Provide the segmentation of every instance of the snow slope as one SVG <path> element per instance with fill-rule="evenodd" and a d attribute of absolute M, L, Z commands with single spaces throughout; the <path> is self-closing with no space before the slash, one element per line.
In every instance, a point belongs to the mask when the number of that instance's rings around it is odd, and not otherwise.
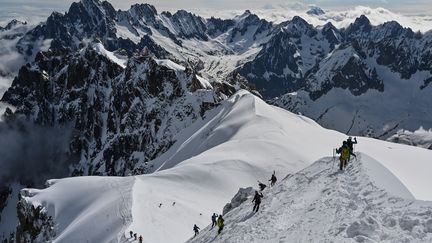
<path fill-rule="evenodd" d="M 358 158 L 350 163 L 345 172 L 339 173 L 333 165 L 333 159 L 329 157 L 321 159 L 309 167 L 293 175 L 288 176 L 273 188 L 265 190 L 261 210 L 257 213 L 252 212 L 251 198 L 225 215 L 225 228 L 218 237 L 216 229 L 212 230 L 208 227 L 202 230 L 200 235 L 189 242 L 338 242 L 430 242 L 432 238 L 432 202 L 418 201 L 414 200 L 407 189 L 383 166 L 379 162 L 364 154 L 359 153 Z"/>
<path fill-rule="evenodd" d="M 155 172 L 151 174 L 125 178 L 103 177 L 80 177 L 57 180 L 45 190 L 30 190 L 30 194 L 24 198 L 30 203 L 45 206 L 57 225 L 57 237 L 53 242 L 75 242 L 86 239 L 92 242 L 119 242 L 128 237 L 129 230 L 142 234 L 145 242 L 183 242 L 191 237 L 193 224 L 203 227 L 208 224 L 211 213 L 220 211 L 240 187 L 257 185 L 257 180 L 266 181 L 274 169 L 280 178 L 284 175 L 297 172 L 323 157 L 331 155 L 332 151 L 347 136 L 337 132 L 324 129 L 312 120 L 269 105 L 246 91 L 240 91 L 218 107 L 206 113 L 206 119 L 197 121 L 177 135 L 175 144 L 164 154 L 150 163 L 154 165 Z M 385 167 L 396 176 L 393 184 L 403 184 L 408 190 L 399 185 L 392 191 L 412 200 L 412 196 L 419 199 L 432 200 L 432 194 L 427 187 L 431 181 L 427 174 L 432 168 L 429 162 L 432 154 L 429 150 L 371 139 L 359 138 L 358 149 L 381 163 L 367 168 L 380 171 Z M 386 186 L 385 181 L 377 180 L 376 184 Z M 324 164 L 326 168 L 330 169 L 331 164 Z"/>
<path fill-rule="evenodd" d="M 46 183 L 50 186 L 44 190 L 30 189 L 23 189 L 22 194 L 27 201 L 35 206 L 43 205 L 47 211 L 49 216 L 53 216 L 56 226 L 57 236 L 53 242 L 124 242 L 125 238 L 123 234 L 126 225 L 130 224 L 132 216 L 129 209 L 131 202 L 131 191 L 134 181 L 134 177 L 79 177 L 77 178 L 69 178 L 58 180 L 50 180 Z"/>
<path fill-rule="evenodd" d="M 213 211 L 218 210 L 234 195 L 238 188 L 256 184 L 257 180 L 266 181 L 273 170 L 283 174 L 300 170 L 322 155 L 331 153 L 332 147 L 342 136 L 334 132 L 324 130 L 311 120 L 284 111 L 278 108 L 268 106 L 265 102 L 246 92 L 241 92 L 224 104 L 212 114 L 206 114 L 211 119 L 195 124 L 178 137 L 181 137 L 171 150 L 154 162 L 158 172 L 150 175 L 137 176 L 134 188 L 132 215 L 140 215 L 134 219 L 129 229 L 143 234 L 146 242 L 181 242 L 189 238 L 192 224 L 206 225 Z M 314 144 L 314 150 L 310 150 L 305 144 Z M 318 136 L 308 136 L 308 132 Z M 157 208 L 160 203 L 164 204 L 161 208 Z M 299 141 L 299 137 L 303 137 L 303 141 Z M 172 206 L 174 200 L 176 204 Z"/>

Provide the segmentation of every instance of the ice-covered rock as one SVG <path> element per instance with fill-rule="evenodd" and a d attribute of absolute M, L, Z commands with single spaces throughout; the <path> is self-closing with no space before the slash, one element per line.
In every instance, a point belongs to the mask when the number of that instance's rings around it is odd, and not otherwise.
<path fill-rule="evenodd" d="M 224 215 L 233 209 L 237 207 L 247 200 L 250 199 L 251 196 L 253 196 L 254 190 L 252 187 L 247 187 L 249 188 L 240 188 L 236 195 L 233 198 L 230 203 L 227 203 L 224 207 L 222 213 L 223 211 L 223 215 Z"/>

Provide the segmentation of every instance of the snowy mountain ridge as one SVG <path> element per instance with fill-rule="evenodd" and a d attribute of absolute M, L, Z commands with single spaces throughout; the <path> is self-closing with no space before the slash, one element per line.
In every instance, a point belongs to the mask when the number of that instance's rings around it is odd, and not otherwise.
<path fill-rule="evenodd" d="M 432 232 L 432 202 L 415 200 L 407 189 L 396 177 L 377 161 L 359 152 L 357 158 L 350 163 L 346 171 L 340 173 L 334 171 L 334 160 L 330 157 L 321 159 L 305 169 L 297 173 L 289 175 L 274 187 L 263 191 L 264 197 L 259 213 L 252 212 L 251 196 L 242 204 L 225 215 L 225 227 L 221 234 L 217 235 L 216 229 L 204 228 L 199 235 L 187 242 L 309 242 L 313 241 L 328 242 L 431 242 Z"/>
<path fill-rule="evenodd" d="M 129 229 L 144 236 L 144 242 L 183 242 L 191 237 L 193 223 L 203 227 L 209 223 L 211 214 L 221 209 L 240 187 L 254 186 L 257 180 L 265 181 L 274 169 L 280 179 L 289 174 L 294 174 L 272 190 L 285 189 L 294 197 L 287 196 L 283 193 L 276 195 L 272 204 L 265 198 L 263 211 L 273 206 L 283 211 L 279 216 L 284 217 L 294 212 L 306 212 L 306 219 L 329 214 L 317 214 L 316 211 L 331 213 L 337 205 L 352 205 L 344 208 L 350 212 L 349 217 L 343 214 L 328 225 L 338 239 L 353 239 L 384 237 L 387 233 L 387 240 L 400 236 L 409 239 L 426 239 L 431 236 L 426 218 L 428 206 L 409 205 L 413 198 L 431 200 L 432 196 L 426 185 L 431 182 L 428 172 L 431 151 L 424 149 L 367 138 L 360 138 L 356 150 L 362 152 L 358 160 L 351 164 L 346 172 L 340 173 L 333 159 L 321 158 L 330 155 L 333 147 L 338 145 L 345 135 L 321 127 L 312 120 L 269 105 L 246 91 L 241 91 L 210 112 L 206 119 L 197 121 L 189 128 L 180 133 L 177 141 L 166 154 L 159 157 L 161 164 L 158 171 L 152 174 L 121 178 L 103 177 L 77 177 L 51 181 L 46 190 L 25 189 L 21 203 L 29 208 L 42 206 L 46 215 L 53 216 L 56 235 L 54 241 L 75 242 L 81 239 L 102 242 L 134 241 L 128 236 Z M 225 241 L 232 236 L 233 242 L 243 241 L 230 229 L 237 227 L 248 227 L 239 221 L 237 212 L 249 211 L 251 206 L 245 204 L 227 214 L 226 230 L 218 240 Z M 383 223 L 381 208 L 389 204 L 398 214 Z M 281 237 L 284 235 L 265 234 L 265 228 L 253 227 L 252 236 L 267 237 Z M 305 200 L 326 200 L 331 204 L 317 203 L 322 206 L 311 211 Z M 26 227 L 23 237 L 31 237 L 28 233 L 39 228 L 38 223 Z M 21 223 L 35 218 L 31 210 L 25 213 Z M 293 207 L 279 208 L 280 203 L 287 200 Z M 249 219 L 255 221 L 267 215 L 259 213 Z M 92 186 L 82 190 L 79 185 L 90 181 Z M 315 236 L 328 233 L 317 226 Z M 313 198 L 301 193 L 305 190 L 315 194 Z M 306 226 L 308 221 L 299 220 L 298 227 Z M 377 230 L 368 225 L 381 225 L 389 223 Z M 377 206 L 368 209 L 368 199 Z M 58 199 L 65 192 L 69 192 L 67 198 Z M 339 187 L 333 187 L 336 180 L 345 180 L 338 183 Z M 205 234 L 201 237 L 214 237 L 213 233 Z M 379 202 L 388 202 L 389 203 L 379 207 Z M 405 163 L 415 156 L 415 161 Z M 398 230 L 401 226 L 409 231 Z M 370 184 L 368 178 L 375 181 Z M 366 208 L 365 215 L 360 214 Z"/>

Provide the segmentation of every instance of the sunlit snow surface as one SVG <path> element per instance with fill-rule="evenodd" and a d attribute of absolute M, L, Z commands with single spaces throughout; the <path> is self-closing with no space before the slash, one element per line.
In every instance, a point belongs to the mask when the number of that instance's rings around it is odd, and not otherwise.
<path fill-rule="evenodd" d="M 382 164 L 363 153 L 358 153 L 357 158 L 351 162 L 343 173 L 336 171 L 332 157 L 323 158 L 300 172 L 287 177 L 273 188 L 264 190 L 264 196 L 259 213 L 252 213 L 251 198 L 225 215 L 225 226 L 223 232 L 219 235 L 208 227 L 190 242 L 261 242 L 265 243 L 276 242 L 430 242 L 432 238 L 432 201 L 415 201 L 407 189 Z"/>
<path fill-rule="evenodd" d="M 425 149 L 360 137 L 356 150 L 362 153 L 361 166 L 351 167 L 347 173 L 327 179 L 324 175 L 335 173 L 338 169 L 331 158 L 323 159 L 312 167 L 306 168 L 323 157 L 331 156 L 333 148 L 338 147 L 346 135 L 322 128 L 312 120 L 269 105 L 246 91 L 241 91 L 207 114 L 205 120 L 200 120 L 181 132 L 172 148 L 155 161 L 157 171 L 153 174 L 122 178 L 102 177 L 80 177 L 55 180 L 53 185 L 47 189 L 34 191 L 25 199 L 36 205 L 43 204 L 54 218 L 58 228 L 57 237 L 54 242 L 75 242 L 86 239 L 90 242 L 124 242 L 130 230 L 142 235 L 145 242 L 184 242 L 192 236 L 192 227 L 194 223 L 203 228 L 208 225 L 212 212 L 220 213 L 223 206 L 230 200 L 240 187 L 255 186 L 258 180 L 266 182 L 274 169 L 280 180 L 287 175 L 304 169 L 323 174 L 312 178 L 311 183 L 319 185 L 322 179 L 324 184 L 319 187 L 300 183 L 297 187 L 312 191 L 310 195 L 293 191 L 286 185 L 296 185 L 292 181 L 278 187 L 292 194 L 279 194 L 284 200 L 265 201 L 266 207 L 284 207 L 272 213 L 283 217 L 301 217 L 296 225 L 303 229 L 312 226 L 339 208 L 336 201 L 331 208 L 322 207 L 312 214 L 300 209 L 306 202 L 331 200 L 330 196 L 323 198 L 315 198 L 326 194 L 318 190 L 330 186 L 332 195 L 340 195 L 341 208 L 349 204 L 349 199 L 360 207 L 351 215 L 346 216 L 341 212 L 340 217 L 326 222 L 331 229 L 345 222 L 351 222 L 366 204 L 355 200 L 373 200 L 377 192 L 395 196 L 396 202 L 405 205 L 405 200 L 432 200 L 432 193 L 429 189 L 432 151 Z M 360 193 L 370 181 L 381 191 L 376 192 L 371 189 L 371 196 Z M 259 228 L 240 224 L 236 227 L 248 227 L 252 235 L 266 232 Z M 228 217 L 227 233 L 232 225 L 229 221 L 241 223 L 240 219 Z M 251 210 L 251 204 L 247 203 L 238 210 Z M 400 232 L 389 230 L 390 237 L 396 237 Z M 378 214 L 382 206 L 378 207 L 370 213 Z M 416 206 L 411 206 L 410 212 L 416 213 Z M 339 180 L 339 187 L 331 186 Z M 290 207 L 291 200 L 296 203 Z M 355 235 L 356 229 L 352 228 Z"/>

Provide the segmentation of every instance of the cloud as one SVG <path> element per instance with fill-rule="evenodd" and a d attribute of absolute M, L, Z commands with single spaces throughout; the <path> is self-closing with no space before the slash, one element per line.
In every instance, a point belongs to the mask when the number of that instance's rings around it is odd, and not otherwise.
<path fill-rule="evenodd" d="M 0 122 L 0 185 L 2 185 L 17 181 L 24 185 L 41 187 L 47 179 L 64 177 L 69 175 L 69 167 L 70 163 L 69 150 L 69 143 L 72 132 L 72 127 L 68 126 L 58 127 L 45 127 L 21 120 L 13 120 L 15 121 Z"/>
<path fill-rule="evenodd" d="M 2 96 L 5 90 L 10 86 L 13 79 L 16 75 L 20 67 L 26 62 L 23 55 L 18 52 L 16 48 L 16 45 L 20 37 L 32 27 L 34 27 L 30 25 L 19 25 L 12 29 L 4 31 L 0 31 L 0 97 Z"/>

